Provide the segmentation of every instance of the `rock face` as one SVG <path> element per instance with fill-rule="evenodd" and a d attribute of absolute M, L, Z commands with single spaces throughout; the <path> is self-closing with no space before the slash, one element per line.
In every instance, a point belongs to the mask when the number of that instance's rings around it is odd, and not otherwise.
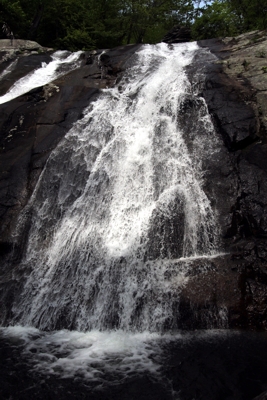
<path fill-rule="evenodd" d="M 223 151 L 225 155 L 221 161 L 220 181 L 221 189 L 212 183 L 215 194 L 217 207 L 219 211 L 224 245 L 229 254 L 224 261 L 224 265 L 217 269 L 218 278 L 211 277 L 211 286 L 216 284 L 216 304 L 220 303 L 220 292 L 223 291 L 224 304 L 230 301 L 228 306 L 230 327 L 243 326 L 260 329 L 267 329 L 267 262 L 266 258 L 267 250 L 267 218 L 266 210 L 267 202 L 267 166 L 266 162 L 267 158 L 267 74 L 264 67 L 267 63 L 267 56 L 265 52 L 267 40 L 266 32 L 254 32 L 234 38 L 227 38 L 223 40 L 201 41 L 200 45 L 209 48 L 219 59 L 210 64 L 208 68 L 203 93 L 218 133 L 222 138 L 225 146 Z M 214 182 L 218 177 L 215 172 L 209 177 Z"/>
<path fill-rule="evenodd" d="M 164 37 L 162 40 L 164 42 L 169 44 L 176 43 L 180 43 L 187 42 L 191 40 L 191 33 L 190 28 L 182 26 L 183 27 L 177 26 L 176 26 L 170 30 Z"/>
<path fill-rule="evenodd" d="M 205 99 L 221 143 L 217 153 L 211 156 L 204 167 L 205 173 L 205 190 L 218 215 L 221 228 L 221 239 L 225 254 L 211 261 L 206 269 L 198 261 L 194 261 L 188 283 L 182 291 L 179 307 L 180 327 L 186 329 L 217 327 L 240 327 L 267 330 L 267 235 L 267 98 L 267 74 L 266 33 L 255 32 L 235 38 L 221 40 L 201 41 L 199 45 L 208 49 L 205 63 L 197 59 L 187 72 L 202 90 L 198 99 L 189 96 L 185 99 L 183 120 L 188 132 L 187 140 L 189 149 L 195 128 L 189 115 L 198 111 L 198 103 Z M 127 46 L 104 52 L 84 53 L 82 66 L 50 84 L 36 89 L 14 100 L 0 106 L 1 151 L 0 212 L 2 223 L 0 233 L 0 249 L 4 260 L 11 257 L 13 246 L 12 238 L 18 214 L 28 202 L 49 155 L 74 122 L 81 118 L 81 111 L 97 94 L 99 89 L 116 83 L 138 46 Z M 4 92 L 21 75 L 34 69 L 39 62 L 50 60 L 49 52 L 42 54 L 31 54 L 18 60 L 19 69 L 9 74 L 9 80 L 5 82 Z M 189 32 L 176 29 L 163 40 L 168 43 L 175 43 L 189 39 Z M 0 66 L 1 72 L 14 60 L 5 56 Z M 199 81 L 200 71 L 205 72 L 205 81 Z M 151 252 L 155 252 L 153 241 L 149 236 Z M 162 215 L 154 215 L 155 219 L 162 221 Z M 21 250 L 17 248 L 16 257 L 20 257 Z M 166 248 L 166 255 L 170 249 Z"/>
<path fill-rule="evenodd" d="M 80 118 L 83 109 L 100 89 L 113 85 L 125 67 L 128 60 L 139 46 L 132 45 L 106 51 L 105 55 L 109 60 L 108 70 L 105 66 L 105 76 L 103 76 L 103 67 L 98 61 L 98 57 L 101 52 L 84 53 L 82 66 L 50 84 L 38 88 L 7 103 L 0 105 L 0 140 L 1 162 L 0 191 L 0 213 L 2 221 L 0 232 L 0 248 L 3 253 L 10 251 L 12 240 L 10 236 L 14 229 L 14 222 L 18 214 L 27 202 L 34 188 L 49 155 L 74 122 Z M 17 66 L 8 76 L 4 81 L 3 91 L 7 90 L 16 80 L 33 70 L 43 62 L 47 62 L 51 59 L 49 54 L 32 54 L 18 57 Z M 1 70 L 3 71 L 13 60 L 2 58 Z"/>
<path fill-rule="evenodd" d="M 47 54 L 52 53 L 53 49 L 43 47 L 36 42 L 27 40 L 18 39 L 14 39 L 11 45 L 10 39 L 0 39 L 0 54 L 1 58 L 0 69 L 1 73 L 4 67 L 5 69 L 5 62 L 9 61 L 14 60 L 19 56 L 24 56 L 32 54 Z"/>

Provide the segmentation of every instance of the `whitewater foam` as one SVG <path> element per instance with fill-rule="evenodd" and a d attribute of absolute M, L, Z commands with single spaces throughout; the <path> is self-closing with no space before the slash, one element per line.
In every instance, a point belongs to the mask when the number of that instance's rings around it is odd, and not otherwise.
<path fill-rule="evenodd" d="M 52 60 L 49 64 L 42 63 L 41 67 L 23 77 L 16 82 L 12 86 L 4 96 L 0 96 L 0 104 L 7 102 L 28 92 L 33 89 L 47 84 L 58 78 L 67 72 L 76 68 L 81 64 L 79 60 L 82 53 L 81 51 L 74 53 L 70 53 L 66 51 L 57 51 L 51 56 Z M 15 65 L 15 60 L 2 74 L 1 78 L 7 74 L 11 72 Z"/>

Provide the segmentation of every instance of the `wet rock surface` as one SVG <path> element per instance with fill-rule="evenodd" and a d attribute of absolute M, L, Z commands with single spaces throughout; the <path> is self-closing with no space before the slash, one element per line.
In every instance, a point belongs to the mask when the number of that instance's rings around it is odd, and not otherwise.
<path fill-rule="evenodd" d="M 266 253 L 267 249 L 266 212 L 267 203 L 266 168 L 266 156 L 267 130 L 265 106 L 267 99 L 266 85 L 267 77 L 262 66 L 267 60 L 265 50 L 267 41 L 266 32 L 254 32 L 234 38 L 228 38 L 221 40 L 201 41 L 200 45 L 209 49 L 218 57 L 208 67 L 202 95 L 206 101 L 217 131 L 224 143 L 223 156 L 219 163 L 221 171 L 213 170 L 208 179 L 215 183 L 211 183 L 212 188 L 207 185 L 206 189 L 210 197 L 214 196 L 222 228 L 222 236 L 225 248 L 231 254 L 226 265 L 228 277 L 235 276 L 235 294 L 230 295 L 225 286 L 225 298 L 232 299 L 236 298 L 228 308 L 230 326 L 244 326 L 259 329 L 266 329 L 267 306 Z M 224 279 L 218 278 L 216 285 L 222 288 Z M 220 183 L 216 185 L 218 178 Z"/>
<path fill-rule="evenodd" d="M 10 88 L 14 83 L 17 80 L 29 73 L 34 71 L 36 68 L 40 68 L 43 63 L 49 63 L 52 59 L 49 52 L 42 54 L 30 54 L 26 56 L 21 56 L 19 57 L 17 53 L 14 53 L 14 59 L 13 59 L 2 57 L 0 65 L 0 74 L 4 72 L 4 70 L 8 67 L 12 69 L 12 63 L 14 66 L 12 73 L 8 74 L 1 80 L 0 95 L 4 95 Z"/>
<path fill-rule="evenodd" d="M 0 248 L 3 254 L 12 248 L 10 244 L 10 235 L 14 228 L 13 224 L 18 214 L 27 202 L 34 188 L 49 155 L 72 125 L 75 122 L 81 118 L 83 109 L 91 102 L 100 89 L 114 85 L 120 74 L 126 66 L 127 62 L 139 46 L 131 45 L 106 51 L 106 56 L 110 59 L 108 69 L 103 77 L 102 65 L 98 63 L 98 57 L 103 51 L 84 53 L 81 67 L 63 76 L 52 83 L 35 89 L 9 102 L 0 105 L 0 142 L 1 164 L 0 187 L 0 214 L 2 221 L 0 232 Z M 18 68 L 11 72 L 5 80 L 5 89 L 9 88 L 17 79 L 40 66 L 42 62 L 52 60 L 49 54 L 22 56 L 18 58 Z M 4 61 L 2 65 L 2 70 L 8 64 Z"/>
<path fill-rule="evenodd" d="M 266 260 L 267 248 L 267 188 L 266 91 L 267 74 L 263 68 L 267 59 L 265 55 L 266 33 L 254 33 L 221 40 L 201 41 L 200 45 L 207 48 L 207 56 L 204 61 L 197 59 L 187 72 L 195 83 L 195 87 L 201 89 L 197 96 L 189 95 L 185 98 L 181 117 L 187 128 L 187 147 L 194 151 L 195 137 L 203 134 L 204 128 L 196 132 L 190 114 L 200 112 L 204 98 L 215 126 L 219 141 L 217 151 L 199 147 L 198 151 L 205 151 L 209 154 L 203 166 L 205 186 L 205 191 L 217 213 L 221 231 L 222 251 L 226 254 L 209 262 L 208 267 L 203 269 L 203 260 L 195 261 L 187 284 L 182 291 L 179 306 L 179 326 L 184 329 L 207 328 L 243 327 L 253 329 L 267 329 L 267 264 Z M 15 228 L 18 214 L 28 202 L 49 155 L 72 125 L 82 116 L 82 110 L 97 96 L 99 89 L 119 83 L 120 76 L 139 46 L 125 46 L 113 50 L 84 53 L 81 67 L 63 76 L 52 83 L 36 89 L 18 98 L 0 106 L 1 153 L 0 200 L 0 213 L 2 221 L 0 236 L 0 249 L 4 259 L 11 257 L 12 263 L 17 264 L 23 248 L 23 240 L 14 253 L 12 234 Z M 18 74 L 24 74 L 34 69 L 39 63 L 50 59 L 50 53 L 18 57 L 19 72 L 10 73 L 6 85 L 10 87 L 18 78 Z M 23 285 L 23 278 L 13 283 L 11 270 L 5 276 L 3 285 L 18 288 L 10 291 L 4 303 L 11 304 L 13 295 Z M 173 242 L 164 248 L 164 255 L 172 254 L 181 255 L 181 249 Z M 172 231 L 178 222 L 173 220 L 168 223 L 159 215 L 153 217 Z M 151 234 L 149 252 L 155 254 L 157 250 Z M 2 71 L 9 61 L 4 60 L 1 65 Z M 203 70 L 205 74 L 205 81 L 199 81 Z M 169 236 L 169 230 L 165 229 L 164 235 Z M 8 317 L 8 308 L 3 313 Z M 177 215 L 181 208 L 177 205 Z M 183 232 L 175 232 L 178 237 Z"/>
<path fill-rule="evenodd" d="M 188 95 L 184 100 L 182 117 L 188 128 L 187 147 L 193 151 L 195 136 L 204 133 L 195 131 L 190 113 L 200 112 L 204 98 L 211 114 L 219 140 L 217 152 L 199 147 L 198 151 L 211 152 L 204 165 L 205 191 L 215 209 L 220 223 L 223 254 L 215 259 L 193 261 L 188 276 L 188 282 L 182 289 L 175 313 L 181 329 L 241 327 L 262 330 L 267 330 L 267 252 L 266 233 L 267 179 L 266 103 L 264 61 L 262 46 L 266 43 L 263 34 L 255 33 L 248 40 L 244 35 L 239 39 L 204 41 L 200 44 L 215 53 L 220 59 L 208 55 L 204 64 L 199 59 L 193 68 L 187 70 L 188 74 L 195 79 L 195 85 L 203 88 L 198 96 Z M 96 389 L 103 381 L 87 381 L 78 376 L 63 379 L 52 374 L 43 374 L 33 369 L 32 361 L 25 356 L 23 343 L 16 343 L 0 338 L 0 369 L 1 381 L 0 394 L 3 399 L 85 399 L 98 400 L 118 398 L 128 400 L 142 399 L 165 400 L 179 398 L 183 400 L 196 399 L 214 400 L 227 399 L 262 399 L 266 398 L 267 380 L 266 360 L 267 352 L 265 334 L 244 333 L 233 337 L 215 337 L 205 341 L 195 336 L 193 340 L 175 341 L 164 345 L 159 379 L 147 372 L 118 381 L 118 376 L 109 376 L 110 384 Z M 82 110 L 97 96 L 99 89 L 114 85 L 139 46 L 127 46 L 105 52 L 99 62 L 98 57 L 102 52 L 84 53 L 82 66 L 48 85 L 43 86 L 0 106 L 1 153 L 0 202 L 1 221 L 0 248 L 3 260 L 10 258 L 10 263 L 16 266 L 23 250 L 23 243 L 14 251 L 12 235 L 19 213 L 27 203 L 50 154 L 68 130 L 82 115 Z M 13 296 L 22 288 L 24 276 L 17 274 L 15 279 L 10 268 L 2 279 L 6 297 L 2 298 L 2 313 L 8 322 Z M 49 53 L 41 55 L 33 54 L 18 60 L 21 69 L 19 75 L 35 69 L 41 60 L 47 61 L 51 58 Z M 181 250 L 174 242 L 164 248 L 164 254 L 175 254 L 180 257 Z M 160 215 L 153 215 L 165 227 L 175 228 L 176 220 L 167 221 Z M 253 57 L 252 48 L 260 64 L 252 66 L 250 59 L 244 64 L 244 57 Z M 15 71 L 5 84 L 7 89 L 19 77 Z M 154 246 L 151 234 L 149 251 L 154 254 L 157 250 Z M 199 81 L 200 71 L 206 71 L 204 83 Z M 174 211 L 179 215 L 180 207 L 178 203 Z M 169 237 L 169 230 L 164 228 L 164 236 Z M 5 66 L 13 60 L 4 60 Z M 1 64 L 2 71 L 6 68 Z"/>

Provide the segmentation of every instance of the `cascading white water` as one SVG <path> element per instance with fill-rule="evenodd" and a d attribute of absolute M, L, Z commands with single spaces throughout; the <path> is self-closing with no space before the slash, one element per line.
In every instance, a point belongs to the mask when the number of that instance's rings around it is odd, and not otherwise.
<path fill-rule="evenodd" d="M 23 77 L 12 86 L 4 96 L 0 96 L 0 104 L 7 102 L 19 96 L 28 92 L 33 89 L 47 84 L 59 77 L 63 74 L 70 70 L 71 70 L 80 65 L 79 59 L 82 52 L 70 53 L 66 51 L 56 51 L 52 56 L 52 61 L 47 64 L 42 62 L 42 66 L 34 71 Z M 0 79 L 4 77 L 6 74 L 10 73 L 16 61 L 15 61 L 1 74 Z"/>
<path fill-rule="evenodd" d="M 198 150 L 189 151 L 186 141 L 186 134 L 179 124 L 179 113 L 185 96 L 193 92 L 184 70 L 191 61 L 198 48 L 194 42 L 170 47 L 165 44 L 143 46 L 133 66 L 129 69 L 118 87 L 104 90 L 101 96 L 84 111 L 84 117 L 75 124 L 51 156 L 24 215 L 21 219 L 21 226 L 31 214 L 31 224 L 26 252 L 21 266 L 31 270 L 20 298 L 13 307 L 14 323 L 35 326 L 41 329 L 55 329 L 63 327 L 81 330 L 119 328 L 128 331 L 161 331 L 165 329 L 179 327 L 177 312 L 180 290 L 187 282 L 192 258 L 214 256 L 218 251 L 216 218 L 203 188 L 200 153 L 204 157 L 211 151 L 215 137 L 203 99 L 199 118 L 199 132 L 193 143 Z"/>

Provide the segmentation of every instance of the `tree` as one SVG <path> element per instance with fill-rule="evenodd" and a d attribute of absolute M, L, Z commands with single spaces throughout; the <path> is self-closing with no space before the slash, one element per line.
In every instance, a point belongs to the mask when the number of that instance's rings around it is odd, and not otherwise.
<path fill-rule="evenodd" d="M 247 31 L 255 29 L 263 30 L 267 28 L 267 4 L 266 0 L 227 0 L 227 3 L 231 12 L 233 12 L 238 15 L 240 20 L 242 24 L 242 32 Z"/>
<path fill-rule="evenodd" d="M 229 4 L 225 1 L 216 0 L 211 4 L 207 5 L 203 10 L 202 8 L 202 14 L 198 17 L 195 20 L 192 27 L 192 35 L 194 39 L 205 39 L 219 37 L 232 36 L 240 32 L 240 21 L 239 16 L 230 9 Z"/>
<path fill-rule="evenodd" d="M 15 34 L 22 38 L 29 38 L 37 41 L 44 46 L 69 49 L 69 50 L 99 48 L 108 48 L 130 43 L 155 43 L 161 40 L 165 33 L 175 25 L 190 25 L 195 12 L 192 0 L 30 0 L 0 0 L 0 16 L 11 28 Z"/>
<path fill-rule="evenodd" d="M 126 41 L 128 43 L 134 42 L 139 43 L 143 42 L 154 43 L 160 41 L 166 32 L 168 30 L 176 24 L 179 23 L 185 24 L 191 19 L 190 14 L 193 9 L 193 4 L 191 0 L 149 0 L 145 1 L 139 0 L 125 0 L 122 9 L 122 16 L 124 19 L 125 26 L 127 30 Z"/>
<path fill-rule="evenodd" d="M 30 23 L 29 24 L 27 35 L 28 38 L 34 38 L 37 30 L 41 21 L 44 11 L 45 6 L 45 2 L 42 0 L 31 0 L 31 2 L 30 2 L 26 0 L 20 0 L 20 4 Z"/>
<path fill-rule="evenodd" d="M 87 22 L 89 18 L 89 12 L 86 6 L 86 1 L 64 0 L 47 0 L 44 2 L 39 2 L 34 11 L 31 12 L 31 18 L 33 18 L 32 27 L 34 26 L 34 21 L 38 20 L 38 21 L 34 38 L 44 46 L 73 50 L 85 48 L 91 48 L 94 46 L 94 42 L 90 34 L 90 28 Z"/>
<path fill-rule="evenodd" d="M 96 47 L 101 48 L 109 48 L 114 47 L 120 45 L 124 43 L 125 33 L 123 26 L 123 20 L 121 12 L 122 8 L 122 0 L 86 0 L 90 2 L 90 25 L 92 29 L 92 33 L 95 43 Z"/>
<path fill-rule="evenodd" d="M 192 28 L 194 39 L 204 39 L 216 37 L 232 36 L 251 30 L 255 30 L 257 29 L 262 30 L 267 28 L 267 0 L 215 0 L 214 2 L 201 9 L 198 16 L 196 17 Z"/>
<path fill-rule="evenodd" d="M 28 19 L 19 1 L 9 0 L 0 0 L 0 20 L 3 25 L 5 21 L 16 36 L 25 37 L 30 24 Z M 4 35 L 1 36 L 4 37 Z"/>

